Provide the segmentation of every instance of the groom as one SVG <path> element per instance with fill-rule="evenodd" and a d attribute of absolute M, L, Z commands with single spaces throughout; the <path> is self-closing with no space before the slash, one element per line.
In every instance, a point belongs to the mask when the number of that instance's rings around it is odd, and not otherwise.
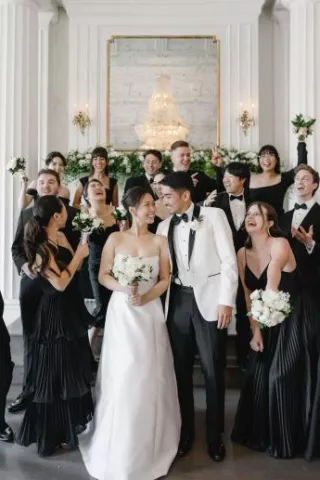
<path fill-rule="evenodd" d="M 194 438 L 194 407 L 192 374 L 195 354 L 198 350 L 204 373 L 207 405 L 206 422 L 208 452 L 213 461 L 222 461 L 225 455 L 225 448 L 222 441 L 222 435 L 224 428 L 224 401 L 225 391 L 224 372 L 226 351 L 227 327 L 231 320 L 237 291 L 238 277 L 236 257 L 230 228 L 225 214 L 221 209 L 200 207 L 192 203 L 191 198 L 193 187 L 192 179 L 188 173 L 180 171 L 168 174 L 162 182 L 162 189 L 165 205 L 173 215 L 159 225 L 157 233 L 168 237 L 172 272 L 171 283 L 166 302 L 167 324 L 173 353 L 182 421 L 181 434 L 178 455 L 183 456 L 191 449 Z"/>

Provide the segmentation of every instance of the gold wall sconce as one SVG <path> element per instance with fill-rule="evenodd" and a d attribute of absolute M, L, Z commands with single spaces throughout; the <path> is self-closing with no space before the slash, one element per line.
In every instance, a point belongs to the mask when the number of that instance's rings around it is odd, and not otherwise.
<path fill-rule="evenodd" d="M 240 110 L 239 121 L 240 127 L 243 132 L 245 136 L 247 136 L 249 128 L 255 126 L 254 109 L 254 104 L 252 104 L 252 113 L 250 114 L 248 110 L 243 108 L 243 104 L 241 102 L 240 104 Z"/>
<path fill-rule="evenodd" d="M 89 111 L 88 104 L 86 104 L 85 109 L 85 111 L 81 110 L 77 110 L 77 106 L 75 104 L 75 108 L 76 112 L 74 115 L 73 120 L 73 124 L 77 127 L 78 127 L 82 135 L 84 135 L 85 131 L 85 129 L 89 127 L 91 124 L 91 120 L 89 116 Z"/>

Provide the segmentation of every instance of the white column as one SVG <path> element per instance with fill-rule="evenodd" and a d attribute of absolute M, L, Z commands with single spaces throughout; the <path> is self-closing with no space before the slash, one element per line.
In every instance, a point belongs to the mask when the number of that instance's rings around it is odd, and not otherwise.
<path fill-rule="evenodd" d="M 39 71 L 38 75 L 39 83 L 38 118 L 38 168 L 40 169 L 43 165 L 42 161 L 46 156 L 48 152 L 48 126 L 49 104 L 49 42 L 50 26 L 58 17 L 57 9 L 52 8 L 51 10 L 45 11 L 41 11 L 39 14 L 39 39 L 38 37 L 39 45 L 38 44 L 39 52 Z"/>
<path fill-rule="evenodd" d="M 316 133 L 306 141 L 309 154 L 309 164 L 320 170 L 320 125 L 320 96 L 319 92 L 320 76 L 320 56 L 319 52 L 320 38 L 320 33 L 319 29 L 320 21 L 320 0 L 284 0 L 283 2 L 290 10 L 290 81 L 289 100 L 290 120 L 295 114 L 300 113 L 317 118 L 316 128 L 315 126 Z M 290 141 L 290 159 L 296 158 L 296 138 L 291 134 Z"/>
<path fill-rule="evenodd" d="M 0 0 L 0 146 L 0 287 L 6 303 L 6 320 L 8 324 L 20 315 L 17 304 L 19 281 L 11 256 L 11 246 L 16 227 L 16 222 L 19 214 L 18 203 L 18 198 L 20 187 L 20 180 L 11 176 L 6 170 L 6 164 L 11 156 L 24 156 L 27 161 L 27 173 L 30 179 L 35 177 L 37 171 L 38 143 L 37 137 L 38 123 L 38 20 L 38 2 L 34 0 Z"/>

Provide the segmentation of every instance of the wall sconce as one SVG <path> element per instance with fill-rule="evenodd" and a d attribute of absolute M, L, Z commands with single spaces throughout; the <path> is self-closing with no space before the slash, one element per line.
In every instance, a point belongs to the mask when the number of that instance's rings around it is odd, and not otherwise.
<path fill-rule="evenodd" d="M 91 120 L 89 116 L 89 112 L 88 105 L 87 103 L 85 111 L 80 110 L 76 111 L 76 112 L 73 118 L 73 124 L 78 127 L 82 135 L 84 135 L 85 129 L 89 127 L 91 124 Z M 76 104 L 75 107 L 76 109 Z"/>
<path fill-rule="evenodd" d="M 255 126 L 254 111 L 254 104 L 252 104 L 252 112 L 251 117 L 249 111 L 245 109 L 243 109 L 243 105 L 244 104 L 240 103 L 240 112 L 239 121 L 240 127 L 244 134 L 245 135 L 247 136 L 249 128 Z"/>

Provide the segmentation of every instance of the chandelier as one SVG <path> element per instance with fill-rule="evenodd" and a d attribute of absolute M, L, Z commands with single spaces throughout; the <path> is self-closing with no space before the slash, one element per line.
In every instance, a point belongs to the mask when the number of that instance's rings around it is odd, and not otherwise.
<path fill-rule="evenodd" d="M 170 83 L 170 77 L 166 75 L 161 75 L 156 78 L 156 83 L 153 95 L 148 103 L 148 110 L 145 121 L 134 128 L 140 140 L 142 149 L 156 149 L 161 151 L 168 150 L 175 141 L 180 140 L 185 140 L 187 136 L 188 132 L 187 126 L 178 115 L 175 98 L 172 95 Z"/>

